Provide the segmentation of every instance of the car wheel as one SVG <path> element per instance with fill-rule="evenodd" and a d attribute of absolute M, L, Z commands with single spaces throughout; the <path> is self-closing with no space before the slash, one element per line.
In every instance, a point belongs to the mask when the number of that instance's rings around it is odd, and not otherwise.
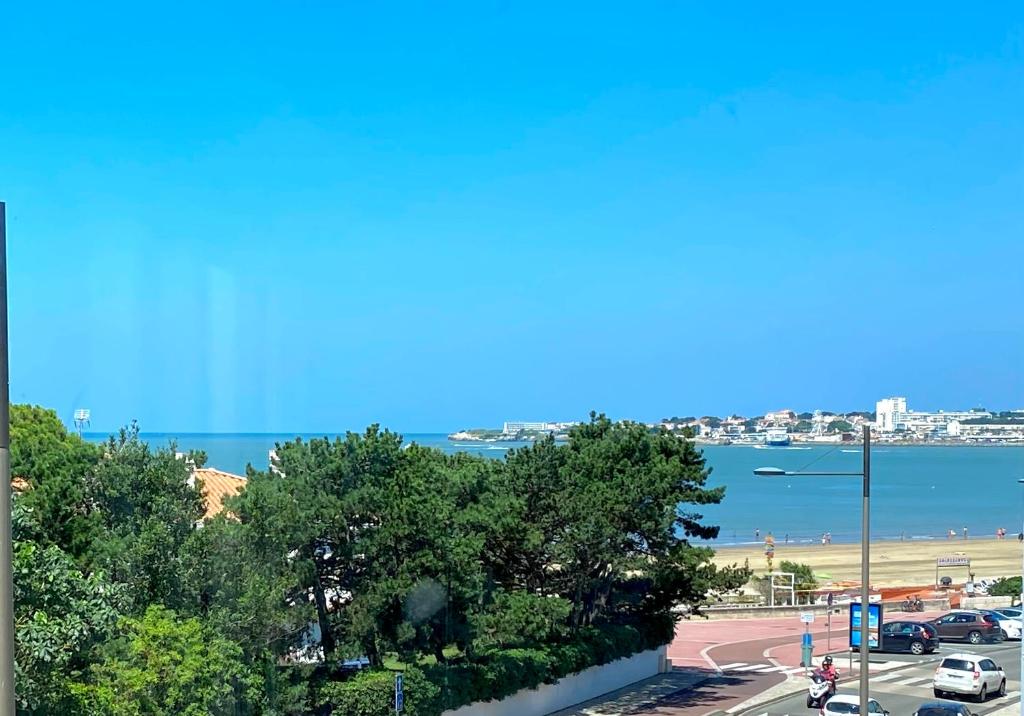
<path fill-rule="evenodd" d="M 983 640 L 982 634 L 978 631 L 971 631 L 968 635 L 968 641 L 974 645 L 981 644 Z"/>
<path fill-rule="evenodd" d="M 1006 686 L 1006 682 L 1004 679 L 1000 684 L 998 695 L 1000 697 L 1005 697 L 1007 692 Z"/>
<path fill-rule="evenodd" d="M 911 654 L 916 655 L 922 655 L 925 651 L 925 647 L 923 643 L 919 641 L 912 641 L 909 648 Z"/>
<path fill-rule="evenodd" d="M 988 696 L 987 689 L 987 685 L 983 684 L 979 693 L 977 697 L 977 702 L 981 703 L 986 701 Z"/>

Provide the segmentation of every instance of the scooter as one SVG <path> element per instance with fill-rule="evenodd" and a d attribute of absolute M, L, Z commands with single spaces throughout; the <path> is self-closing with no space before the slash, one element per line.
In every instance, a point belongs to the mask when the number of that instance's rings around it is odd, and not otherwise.
<path fill-rule="evenodd" d="M 825 678 L 821 670 L 815 670 L 810 676 L 811 682 L 808 687 L 808 692 L 806 702 L 807 707 L 821 709 L 827 700 L 834 694 L 835 688 L 835 684 L 831 681 Z"/>

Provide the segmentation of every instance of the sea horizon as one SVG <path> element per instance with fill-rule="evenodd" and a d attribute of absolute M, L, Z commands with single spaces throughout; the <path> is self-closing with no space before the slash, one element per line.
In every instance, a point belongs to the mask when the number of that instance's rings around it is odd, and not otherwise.
<path fill-rule="evenodd" d="M 1024 515 L 1024 490 L 1015 482 L 1024 472 L 1024 446 L 1006 446 L 990 451 L 971 446 L 943 446 L 939 451 L 930 446 L 880 444 L 872 449 L 872 539 L 941 540 L 951 528 L 959 535 L 966 526 L 972 535 L 993 536 L 998 527 L 1016 535 Z M 771 466 L 798 471 L 813 463 L 816 470 L 859 470 L 863 452 L 861 446 L 844 443 L 829 445 L 803 445 L 787 447 L 700 445 L 711 473 L 706 486 L 727 489 L 722 504 L 684 507 L 704 514 L 703 522 L 721 527 L 718 538 L 705 543 L 720 546 L 760 543 L 770 531 L 777 542 L 814 543 L 827 531 L 835 544 L 860 540 L 860 483 L 859 479 L 759 478 L 752 475 L 756 467 Z M 269 452 L 278 443 L 300 438 L 334 437 L 346 434 L 326 431 L 313 433 L 203 433 L 141 432 L 139 437 L 156 447 L 174 442 L 179 451 L 204 450 L 209 467 L 244 475 L 249 465 L 258 470 L 268 470 Z M 448 440 L 447 433 L 401 433 L 405 441 L 437 448 L 447 453 L 463 452 L 501 460 L 509 450 L 533 444 L 528 442 L 469 442 Z M 964 492 L 992 497 L 982 509 L 964 511 Z M 102 443 L 111 433 L 92 431 L 83 434 L 83 438 Z"/>

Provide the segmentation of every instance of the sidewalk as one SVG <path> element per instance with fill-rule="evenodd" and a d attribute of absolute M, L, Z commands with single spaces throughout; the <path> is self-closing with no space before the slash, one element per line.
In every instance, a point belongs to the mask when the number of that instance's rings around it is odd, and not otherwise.
<path fill-rule="evenodd" d="M 676 669 L 667 673 L 657 675 L 566 709 L 553 713 L 548 716 L 621 716 L 634 713 L 643 707 L 652 705 L 660 699 L 674 693 L 692 688 L 714 676 L 713 672 L 694 669 Z"/>

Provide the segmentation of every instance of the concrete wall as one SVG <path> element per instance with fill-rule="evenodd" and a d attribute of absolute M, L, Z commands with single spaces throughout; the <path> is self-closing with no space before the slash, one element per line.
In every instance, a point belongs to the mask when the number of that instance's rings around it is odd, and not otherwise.
<path fill-rule="evenodd" d="M 800 613 L 810 612 L 815 614 L 817 619 L 824 619 L 828 611 L 827 605 L 811 605 L 791 607 L 738 607 L 706 608 L 702 610 L 701 614 L 711 620 L 720 619 L 748 619 L 790 617 L 799 617 Z M 925 611 L 931 611 L 949 610 L 950 606 L 948 598 L 942 599 L 927 599 L 923 600 Z M 884 602 L 884 606 L 886 615 L 893 615 L 899 612 L 902 602 Z M 833 605 L 833 615 L 847 615 L 849 611 L 849 603 Z M 908 613 L 908 618 L 912 618 L 912 614 Z M 699 615 L 693 619 L 700 619 Z"/>
<path fill-rule="evenodd" d="M 961 608 L 966 609 L 991 609 L 1012 606 L 1013 598 L 1009 596 L 986 596 L 984 597 L 963 597 L 961 600 Z"/>
<path fill-rule="evenodd" d="M 607 664 L 593 667 L 564 678 L 553 684 L 542 684 L 536 689 L 520 691 L 500 701 L 478 702 L 453 710 L 445 711 L 441 716 L 544 716 L 661 673 L 667 669 L 666 646 L 658 648 Z"/>

